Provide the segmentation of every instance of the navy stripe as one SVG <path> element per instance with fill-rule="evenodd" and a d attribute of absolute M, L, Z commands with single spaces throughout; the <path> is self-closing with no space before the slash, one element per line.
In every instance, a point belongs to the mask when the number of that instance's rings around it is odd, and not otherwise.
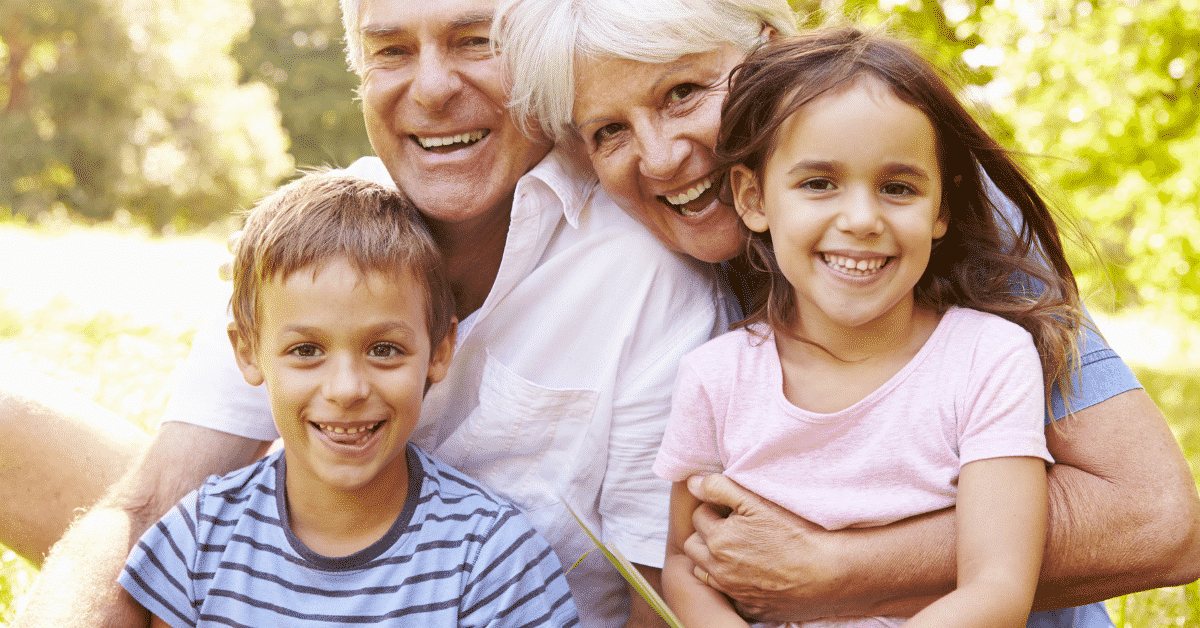
<path fill-rule="evenodd" d="M 506 582 L 498 586 L 488 595 L 480 599 L 476 605 L 463 611 L 468 615 L 492 603 L 501 595 L 521 581 L 529 570 L 527 566 L 527 569 L 517 573 Z M 485 573 L 504 561 L 498 558 L 483 572 L 464 588 L 464 597 L 473 586 L 483 579 Z M 539 587 L 516 603 L 519 605 L 546 591 L 547 582 L 543 582 Z M 551 553 L 551 549 L 547 546 L 541 554 L 528 564 L 529 567 L 538 565 Z M 504 610 L 499 615 L 507 614 L 512 608 Z M 518 544 L 514 544 L 508 550 L 512 550 Z"/>
<path fill-rule="evenodd" d="M 458 607 L 458 599 L 451 599 L 431 604 L 416 605 L 397 609 L 381 615 L 344 616 L 336 615 L 324 615 L 299 612 L 247 596 L 243 594 L 225 590 L 210 590 L 208 595 L 216 597 L 223 597 L 235 600 L 252 607 L 271 611 L 283 616 L 312 621 L 336 622 L 361 624 L 377 622 L 422 613 L 429 613 Z"/>
<path fill-rule="evenodd" d="M 181 620 L 189 625 L 195 626 L 196 624 L 188 617 L 182 614 L 180 611 L 170 604 L 160 595 L 135 571 L 131 567 L 127 565 L 124 570 L 146 595 L 155 600 L 163 607 L 171 612 Z"/>
<path fill-rule="evenodd" d="M 160 560 L 148 545 L 139 540 L 137 547 L 143 551 L 146 557 L 153 566 L 157 568 L 158 572 L 162 574 L 163 578 L 173 586 L 186 597 L 190 598 L 186 587 L 174 577 L 171 572 Z M 184 563 L 185 568 L 187 563 Z"/>
<path fill-rule="evenodd" d="M 244 573 L 256 580 L 269 582 L 298 593 L 331 598 L 344 598 L 395 593 L 405 586 L 449 578 L 465 571 L 464 566 L 432 572 L 425 572 L 408 576 L 402 581 L 392 585 L 364 587 L 359 589 L 339 590 L 332 590 L 297 584 L 270 573 L 256 570 L 246 565 L 227 561 L 220 563 L 219 569 Z"/>

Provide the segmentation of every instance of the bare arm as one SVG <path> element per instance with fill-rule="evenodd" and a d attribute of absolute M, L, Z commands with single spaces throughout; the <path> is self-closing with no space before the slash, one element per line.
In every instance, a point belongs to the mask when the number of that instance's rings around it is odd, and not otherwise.
<path fill-rule="evenodd" d="M 696 577 L 693 563 L 682 550 L 685 540 L 693 534 L 691 514 L 699 504 L 683 483 L 675 483 L 672 489 L 670 507 L 670 522 L 665 565 L 663 571 L 663 587 L 666 601 L 685 626 L 689 628 L 703 626 L 713 627 L 722 626 L 737 628 L 746 628 L 747 624 L 735 611 L 729 599 Z"/>
<path fill-rule="evenodd" d="M 149 624 L 149 616 L 116 582 L 130 549 L 142 533 L 188 492 L 199 486 L 208 475 L 227 472 L 249 463 L 266 450 L 267 443 L 182 423 L 168 422 L 161 427 L 138 465 L 122 478 L 97 505 L 79 519 L 53 548 L 29 596 L 27 606 L 15 623 L 18 628 L 64 628 L 102 626 L 118 628 L 141 628 Z"/>
<path fill-rule="evenodd" d="M 919 612 L 904 625 L 910 628 L 932 628 L 946 626 L 981 628 L 1022 628 L 1026 625 L 1042 560 L 1048 507 L 1046 466 L 1042 459 L 1029 457 L 1009 457 L 973 461 L 964 465 L 960 473 L 956 507 L 957 545 L 957 586 L 954 590 Z"/>
<path fill-rule="evenodd" d="M 1050 504 L 1047 542 L 1034 610 L 1080 605 L 1151 588 L 1184 584 L 1200 578 L 1200 501 L 1192 474 L 1159 410 L 1143 390 L 1132 390 L 1080 411 L 1047 430 L 1048 445 L 1057 462 L 1048 473 Z M 711 572 L 713 585 L 735 599 L 742 614 L 765 620 L 782 621 L 832 616 L 912 614 L 953 588 L 956 574 L 954 512 L 948 509 L 882 527 L 828 532 L 746 491 L 721 476 L 712 476 L 689 484 L 697 498 L 734 508 L 734 514 L 724 518 L 721 509 L 703 504 L 693 516 L 696 531 L 684 548 L 701 572 Z"/>

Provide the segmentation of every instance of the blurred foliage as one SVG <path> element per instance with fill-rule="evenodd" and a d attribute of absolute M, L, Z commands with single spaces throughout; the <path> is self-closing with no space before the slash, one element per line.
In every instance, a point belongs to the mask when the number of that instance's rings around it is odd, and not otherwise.
<path fill-rule="evenodd" d="M 203 3 L 144 0 L 0 0 L 0 146 L 0 214 L 33 217 L 61 206 L 90 219 L 105 219 L 124 209 L 159 229 L 173 223 L 207 223 L 269 190 L 292 167 L 271 89 L 260 83 L 238 84 L 238 67 L 228 53 L 234 38 L 248 30 L 253 17 L 244 0 L 214 0 Z"/>
<path fill-rule="evenodd" d="M 283 125 L 291 139 L 290 154 L 300 167 L 325 165 L 345 167 L 358 158 L 372 153 L 366 135 L 360 104 L 354 97 L 358 77 L 348 70 L 345 58 L 343 32 L 337 0 L 251 0 L 255 21 L 245 38 L 235 45 L 232 52 L 241 69 L 242 81 L 257 81 L 274 88 Z"/>

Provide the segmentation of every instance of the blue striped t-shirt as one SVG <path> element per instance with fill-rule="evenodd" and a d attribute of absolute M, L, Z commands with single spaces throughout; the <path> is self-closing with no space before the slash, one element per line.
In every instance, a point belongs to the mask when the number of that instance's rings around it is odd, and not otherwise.
<path fill-rule="evenodd" d="M 284 485 L 285 465 L 282 450 L 225 477 L 211 477 L 144 534 L 130 555 L 119 582 L 139 603 L 173 627 L 208 625 L 260 627 L 285 625 L 298 627 L 383 625 L 400 626 L 576 626 L 579 620 L 560 563 L 551 549 L 515 508 L 460 473 L 439 462 L 410 444 L 407 451 L 410 483 L 406 505 L 389 531 L 375 544 L 350 556 L 331 558 L 314 553 L 295 536 L 288 525 Z"/>

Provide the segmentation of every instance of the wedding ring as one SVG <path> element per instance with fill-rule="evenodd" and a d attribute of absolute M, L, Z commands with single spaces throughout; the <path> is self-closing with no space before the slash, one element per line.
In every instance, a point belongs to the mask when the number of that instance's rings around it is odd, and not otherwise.
<path fill-rule="evenodd" d="M 705 582 L 706 586 L 711 586 L 709 582 L 709 578 L 710 574 L 707 572 L 705 572 Z"/>

